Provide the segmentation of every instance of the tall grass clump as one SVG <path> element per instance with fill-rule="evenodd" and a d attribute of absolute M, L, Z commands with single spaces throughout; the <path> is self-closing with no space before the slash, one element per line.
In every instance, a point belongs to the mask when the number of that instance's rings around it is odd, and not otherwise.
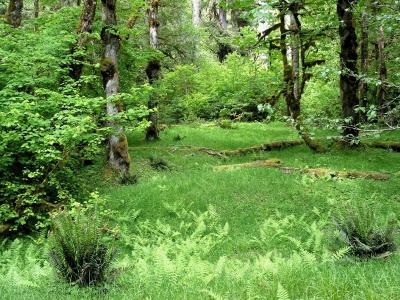
<path fill-rule="evenodd" d="M 112 270 L 111 268 L 114 257 L 114 250 L 112 249 L 103 242 L 103 238 L 99 224 L 95 215 L 86 215 L 79 213 L 72 215 L 65 212 L 55 217 L 51 234 L 49 238 L 49 251 L 50 261 L 58 276 L 70 283 L 82 286 L 90 286 L 99 285 L 107 281 L 112 277 Z"/>
<path fill-rule="evenodd" d="M 397 220 L 388 218 L 382 220 L 378 219 L 374 210 L 366 205 L 363 205 L 357 208 L 355 207 L 347 207 L 335 217 L 334 222 L 338 231 L 339 240 L 350 248 L 350 253 L 355 256 L 362 258 L 369 258 L 379 256 L 386 256 L 391 254 L 396 249 L 395 236 L 398 227 Z"/>

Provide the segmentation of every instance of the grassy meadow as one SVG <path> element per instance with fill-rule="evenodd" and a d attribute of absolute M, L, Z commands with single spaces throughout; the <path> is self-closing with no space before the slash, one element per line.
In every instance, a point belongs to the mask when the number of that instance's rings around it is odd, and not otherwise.
<path fill-rule="evenodd" d="M 176 125 L 162 130 L 160 142 L 145 142 L 141 131 L 128 134 L 133 172 L 139 174 L 138 184 L 125 185 L 97 182 L 99 196 L 103 202 L 99 210 L 108 240 L 117 250 L 114 277 L 104 288 L 80 288 L 61 283 L 54 274 L 47 260 L 47 244 L 45 233 L 28 238 L 3 241 L 0 257 L 0 299 L 396 299 L 400 298 L 400 256 L 397 251 L 386 257 L 368 259 L 359 259 L 348 255 L 348 249 L 335 240 L 338 233 L 332 223 L 336 215 L 345 211 L 346 205 L 367 208 L 379 221 L 393 215 L 398 220 L 400 209 L 400 157 L 398 153 L 380 149 L 362 148 L 355 150 L 332 150 L 323 154 L 314 154 L 304 145 L 284 149 L 225 158 L 216 157 L 200 151 L 195 146 L 221 150 L 237 149 L 275 141 L 299 139 L 293 128 L 281 123 L 238 123 L 235 129 L 223 129 L 212 123 L 202 123 L 187 125 Z M 228 164 L 236 164 L 268 159 L 280 159 L 285 166 L 303 168 L 326 168 L 337 170 L 375 171 L 390 174 L 390 180 L 378 181 L 367 179 L 343 179 L 330 176 L 317 178 L 300 172 L 286 173 L 276 168 L 243 168 L 216 172 L 212 167 Z M 167 166 L 165 170 L 152 167 L 151 160 L 164 160 Z M 399 136 L 391 134 L 380 139 L 395 139 Z M 316 136 L 325 136 L 321 130 Z"/>

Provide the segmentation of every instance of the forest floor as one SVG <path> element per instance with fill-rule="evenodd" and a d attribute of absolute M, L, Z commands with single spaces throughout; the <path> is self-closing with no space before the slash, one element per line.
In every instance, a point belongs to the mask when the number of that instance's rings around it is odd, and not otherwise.
<path fill-rule="evenodd" d="M 138 132 L 128 136 L 134 172 L 139 173 L 139 182 L 133 186 L 100 185 L 109 210 L 110 230 L 116 238 L 115 245 L 118 250 L 117 263 L 120 274 L 106 289 L 80 289 L 57 283 L 46 261 L 45 241 L 29 240 L 13 242 L 0 258 L 0 270 L 9 269 L 0 280 L 0 299 L 62 299 L 95 298 L 118 299 L 398 299 L 400 292 L 400 256 L 397 251 L 389 257 L 361 260 L 344 255 L 345 250 L 334 242 L 335 230 L 331 224 L 334 216 L 347 203 L 353 207 L 366 206 L 379 218 L 400 213 L 400 154 L 382 149 L 333 150 L 323 154 L 314 154 L 304 144 L 284 149 L 223 158 L 200 151 L 196 147 L 205 147 L 217 150 L 232 150 L 277 141 L 298 139 L 297 132 L 283 124 L 241 123 L 234 129 L 223 129 L 210 123 L 173 126 L 161 132 L 161 141 L 148 143 L 143 140 L 143 133 Z M 284 166 L 300 168 L 327 168 L 338 171 L 374 171 L 390 175 L 390 179 L 382 181 L 367 179 L 343 179 L 332 176 L 315 177 L 299 172 L 285 172 L 278 168 L 261 167 L 249 168 L 245 167 L 216 171 L 214 166 L 245 163 L 278 158 Z M 394 134 L 387 134 L 379 140 L 400 139 Z"/>

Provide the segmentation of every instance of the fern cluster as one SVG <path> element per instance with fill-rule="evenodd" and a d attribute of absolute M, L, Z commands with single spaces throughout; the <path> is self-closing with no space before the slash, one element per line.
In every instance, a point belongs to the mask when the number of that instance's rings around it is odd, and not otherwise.
<path fill-rule="evenodd" d="M 105 281 L 110 278 L 111 266 L 114 256 L 114 251 L 109 248 L 102 240 L 101 232 L 95 216 L 88 217 L 80 213 L 74 217 L 67 213 L 62 213 L 56 217 L 51 235 L 49 239 L 50 249 L 49 253 L 51 262 L 59 276 L 71 283 L 75 283 L 81 286 L 86 286 L 97 285 Z"/>
<path fill-rule="evenodd" d="M 366 258 L 376 256 L 385 256 L 390 254 L 396 249 L 395 238 L 395 234 L 398 229 L 397 221 L 394 219 L 379 221 L 376 216 L 373 209 L 364 205 L 358 208 L 350 207 L 346 207 L 344 212 L 338 214 L 335 219 L 335 224 L 338 231 L 339 240 L 351 249 L 351 253 L 356 256 L 363 258 Z"/>

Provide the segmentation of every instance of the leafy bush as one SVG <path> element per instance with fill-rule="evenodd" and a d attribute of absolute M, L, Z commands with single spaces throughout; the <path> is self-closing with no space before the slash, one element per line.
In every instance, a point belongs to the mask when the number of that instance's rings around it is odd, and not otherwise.
<path fill-rule="evenodd" d="M 268 112 L 259 110 L 258 106 L 269 102 L 271 97 L 281 88 L 280 78 L 276 76 L 274 68 L 268 69 L 258 62 L 252 62 L 236 54 L 230 54 L 223 65 L 211 60 L 203 61 L 200 67 L 189 65 L 177 66 L 174 71 L 168 73 L 159 81 L 159 85 L 156 89 L 160 99 L 160 112 L 163 120 L 169 122 L 177 122 L 191 120 L 198 118 L 209 120 L 221 118 L 232 119 L 238 118 L 244 121 L 261 120 L 268 116 Z"/>
<path fill-rule="evenodd" d="M 51 263 L 59 276 L 68 282 L 84 286 L 98 285 L 103 283 L 111 278 L 111 267 L 114 257 L 114 251 L 109 248 L 102 240 L 101 230 L 95 216 L 86 216 L 80 213 L 74 217 L 67 213 L 62 213 L 55 218 L 53 227 L 49 242 L 50 251 L 49 252 Z"/>
<path fill-rule="evenodd" d="M 218 123 L 219 127 L 223 129 L 235 129 L 238 127 L 234 125 L 232 121 L 228 120 L 220 120 Z"/>
<path fill-rule="evenodd" d="M 335 224 L 339 234 L 338 236 L 341 242 L 350 248 L 352 254 L 362 258 L 366 258 L 375 256 L 388 255 L 396 249 L 395 239 L 394 236 L 397 229 L 397 221 L 393 220 L 389 220 L 379 221 L 376 216 L 373 209 L 365 205 L 364 205 L 357 209 L 352 207 L 346 208 L 345 212 L 338 215 L 335 220 Z"/>
<path fill-rule="evenodd" d="M 103 126 L 110 120 L 105 115 L 106 100 L 102 97 L 101 79 L 97 76 L 84 74 L 78 82 L 72 82 L 68 75 L 69 71 L 67 67 L 72 59 L 70 49 L 76 38 L 74 30 L 79 8 L 66 8 L 53 13 L 43 13 L 40 18 L 35 19 L 35 26 L 28 24 L 21 29 L 14 29 L 7 25 L 0 23 L 0 172 L 0 236 L 41 229 L 49 225 L 49 211 L 80 198 L 84 198 L 91 187 L 87 179 L 94 176 L 86 176 L 94 167 L 87 168 L 86 162 L 96 160 L 105 148 L 103 143 L 110 130 Z M 142 95 L 136 95 L 133 90 L 131 94 L 118 94 L 113 100 L 130 103 L 126 112 L 115 117 L 121 122 L 129 123 L 132 127 L 137 125 L 138 120 L 145 118 L 147 111 L 137 99 Z M 97 72 L 95 65 L 89 63 L 84 66 L 93 72 Z"/>

